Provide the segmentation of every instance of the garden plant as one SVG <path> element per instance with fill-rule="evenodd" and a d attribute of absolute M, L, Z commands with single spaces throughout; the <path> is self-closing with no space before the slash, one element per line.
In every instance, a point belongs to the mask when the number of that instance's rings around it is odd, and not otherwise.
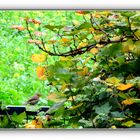
<path fill-rule="evenodd" d="M 0 11 L 1 21 L 1 26 L 0 65 L 1 63 L 0 72 L 0 94 L 1 110 L 5 110 L 6 114 L 0 116 L 0 127 L 3 128 L 11 127 L 18 128 L 63 128 L 67 129 L 98 128 L 108 128 L 112 129 L 123 128 L 140 128 L 140 72 L 139 68 L 140 64 L 140 11 L 97 11 L 93 10 L 85 11 L 81 10 L 73 11 L 58 11 Z M 45 106 L 49 107 L 47 111 L 40 111 L 35 115 L 27 116 L 26 111 L 19 114 L 15 113 L 9 115 L 6 106 L 8 105 L 25 106 L 27 110 L 36 110 L 41 106 Z"/>

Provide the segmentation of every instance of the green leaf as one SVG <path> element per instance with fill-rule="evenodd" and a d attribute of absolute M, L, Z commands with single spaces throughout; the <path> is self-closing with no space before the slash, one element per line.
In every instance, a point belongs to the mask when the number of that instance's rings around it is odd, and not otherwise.
<path fill-rule="evenodd" d="M 99 106 L 96 106 L 95 111 L 97 114 L 106 114 L 107 115 L 110 111 L 112 107 L 110 106 L 108 102 L 106 103 L 105 104 L 98 107 Z"/>
<path fill-rule="evenodd" d="M 46 28 L 53 31 L 56 29 L 60 29 L 64 27 L 65 26 L 59 25 L 61 26 L 55 26 L 49 25 L 45 25 Z"/>
<path fill-rule="evenodd" d="M 49 109 L 46 113 L 49 113 L 50 114 L 54 112 L 64 105 L 64 104 L 66 100 L 66 99 L 63 101 L 55 104 L 51 107 Z"/>
<path fill-rule="evenodd" d="M 121 15 L 127 17 L 131 17 L 135 15 L 136 13 L 136 11 L 125 11 L 121 12 Z"/>
<path fill-rule="evenodd" d="M 122 122 L 122 126 L 131 127 L 136 124 L 131 120 L 123 123 Z"/>
<path fill-rule="evenodd" d="M 90 22 L 86 22 L 82 23 L 78 28 L 77 26 L 77 30 L 86 29 L 87 28 L 91 28 L 92 26 Z"/>
<path fill-rule="evenodd" d="M 18 115 L 16 114 L 18 113 L 14 113 L 11 118 L 13 119 L 11 120 L 18 123 L 22 123 L 23 121 L 26 117 L 26 113 L 24 112 Z"/>
<path fill-rule="evenodd" d="M 4 116 L 2 120 L 0 117 L 0 127 L 2 128 L 6 128 L 8 125 L 8 121 L 9 123 L 8 118 L 7 116 Z"/>
<path fill-rule="evenodd" d="M 116 77 L 110 77 L 108 78 L 104 81 L 108 83 L 107 84 L 116 86 L 119 82 L 120 83 L 121 80 Z"/>

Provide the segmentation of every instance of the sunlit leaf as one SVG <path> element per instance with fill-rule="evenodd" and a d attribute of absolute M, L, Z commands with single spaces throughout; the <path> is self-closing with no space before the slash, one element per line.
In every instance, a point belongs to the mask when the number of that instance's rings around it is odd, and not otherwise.
<path fill-rule="evenodd" d="M 84 103 L 80 103 L 77 105 L 73 106 L 68 109 L 69 110 L 74 110 L 82 106 L 83 104 Z"/>
<path fill-rule="evenodd" d="M 135 47 L 133 51 L 137 56 L 140 56 L 140 41 L 136 41 L 135 43 Z"/>
<path fill-rule="evenodd" d="M 94 48 L 90 50 L 91 53 L 95 55 L 97 54 L 99 50 L 96 48 Z"/>
<path fill-rule="evenodd" d="M 116 77 L 110 77 L 106 79 L 105 82 L 110 85 L 114 85 L 115 86 L 119 84 L 121 80 Z"/>
<path fill-rule="evenodd" d="M 86 42 L 81 42 L 78 46 L 77 48 L 81 48 L 87 46 L 89 44 Z"/>
<path fill-rule="evenodd" d="M 132 50 L 136 47 L 135 46 L 132 40 L 130 39 L 126 42 L 122 43 L 122 51 L 125 52 L 129 52 L 134 51 Z"/>
<path fill-rule="evenodd" d="M 46 71 L 45 67 L 39 66 L 38 65 L 36 69 L 37 75 L 39 79 L 44 78 L 45 72 Z"/>
<path fill-rule="evenodd" d="M 64 38 L 64 37 L 60 40 L 60 42 L 67 43 L 71 41 L 67 38 Z"/>
<path fill-rule="evenodd" d="M 134 103 L 133 100 L 134 99 L 129 98 L 131 99 L 127 99 L 123 101 L 122 100 L 122 104 L 126 105 L 130 105 Z"/>
<path fill-rule="evenodd" d="M 140 40 L 140 30 L 137 30 L 135 33 L 135 34 Z"/>
<path fill-rule="evenodd" d="M 46 55 L 44 54 L 33 54 L 32 57 L 32 61 L 34 62 L 38 62 L 36 63 L 40 62 L 44 62 L 46 59 Z"/>
<path fill-rule="evenodd" d="M 137 123 L 135 123 L 131 120 L 123 123 L 122 122 L 122 126 L 131 127 L 136 124 Z"/>
<path fill-rule="evenodd" d="M 117 88 L 119 90 L 124 91 L 132 87 L 133 87 L 133 85 L 129 83 L 127 84 L 122 84 L 122 83 L 118 85 Z"/>
<path fill-rule="evenodd" d="M 88 67 L 84 67 L 82 71 L 77 72 L 78 75 L 83 76 L 87 75 L 89 72 L 89 71 Z"/>

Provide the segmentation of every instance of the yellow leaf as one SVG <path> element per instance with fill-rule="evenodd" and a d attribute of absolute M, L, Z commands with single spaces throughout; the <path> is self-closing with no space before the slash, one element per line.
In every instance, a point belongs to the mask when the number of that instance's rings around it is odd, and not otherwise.
<path fill-rule="evenodd" d="M 64 91 L 68 86 L 68 85 L 64 83 L 61 87 L 61 90 Z"/>
<path fill-rule="evenodd" d="M 136 124 L 131 120 L 132 121 L 129 121 L 122 123 L 122 126 L 131 127 Z"/>
<path fill-rule="evenodd" d="M 44 54 L 33 54 L 32 57 L 31 57 L 33 62 L 38 62 L 36 63 L 40 62 L 44 62 L 46 59 L 46 55 Z"/>
<path fill-rule="evenodd" d="M 125 118 L 114 118 L 115 121 L 121 121 L 125 120 Z"/>
<path fill-rule="evenodd" d="M 76 99 L 76 96 L 71 96 L 73 97 L 69 97 L 68 101 L 72 101 Z"/>
<path fill-rule="evenodd" d="M 73 106 L 68 109 L 69 110 L 73 110 L 78 108 L 82 106 L 83 104 L 84 103 L 80 103 L 77 105 Z"/>
<path fill-rule="evenodd" d="M 128 52 L 133 51 L 135 48 L 135 46 L 132 40 L 130 39 L 126 42 L 122 43 L 122 51 L 127 53 Z"/>
<path fill-rule="evenodd" d="M 25 123 L 25 128 L 29 129 L 30 127 L 31 129 L 35 128 L 35 125 L 34 125 L 30 123 L 26 124 Z"/>
<path fill-rule="evenodd" d="M 67 38 L 64 38 L 64 37 L 60 40 L 60 42 L 67 43 L 71 41 Z"/>
<path fill-rule="evenodd" d="M 110 40 L 115 41 L 121 40 L 119 39 L 122 37 L 119 36 L 115 36 Z"/>
<path fill-rule="evenodd" d="M 137 30 L 135 33 L 135 34 L 140 40 L 140 30 Z"/>
<path fill-rule="evenodd" d="M 118 84 L 121 80 L 115 77 L 112 77 L 108 78 L 104 81 L 108 83 L 108 85 L 114 85 L 114 86 L 118 85 Z"/>
<path fill-rule="evenodd" d="M 99 50 L 96 48 L 94 48 L 90 50 L 91 53 L 95 55 L 97 54 Z"/>
<path fill-rule="evenodd" d="M 84 67 L 82 71 L 77 72 L 78 75 L 83 76 L 87 75 L 89 71 L 88 68 L 89 67 Z"/>
<path fill-rule="evenodd" d="M 117 129 L 118 128 L 114 125 L 110 127 L 113 129 Z"/>
<path fill-rule="evenodd" d="M 36 68 L 37 75 L 39 79 L 40 79 L 44 78 L 45 72 L 46 71 L 45 67 L 39 66 Z"/>
<path fill-rule="evenodd" d="M 30 122 L 26 124 L 25 123 L 25 128 L 33 128 L 31 129 L 36 128 L 43 128 L 42 121 L 41 122 L 38 118 L 37 120 L 33 120 Z"/>
<path fill-rule="evenodd" d="M 103 45 L 97 44 L 96 47 L 101 48 L 105 45 Z"/>
<path fill-rule="evenodd" d="M 133 51 L 137 56 L 140 56 L 140 41 L 136 41 L 135 43 L 135 47 Z"/>
<path fill-rule="evenodd" d="M 64 56 L 60 57 L 60 60 L 63 61 L 69 61 L 70 60 L 69 57 L 62 57 Z"/>
<path fill-rule="evenodd" d="M 81 48 L 82 48 L 88 45 L 88 43 L 86 42 L 82 42 L 78 45 L 78 49 Z"/>
<path fill-rule="evenodd" d="M 133 85 L 129 83 L 127 84 L 119 84 L 119 86 L 117 86 L 117 89 L 123 91 L 128 89 L 132 87 L 133 87 Z"/>
<path fill-rule="evenodd" d="M 130 105 L 134 103 L 133 100 L 134 99 L 127 99 L 123 101 L 122 100 L 122 104 L 126 105 Z"/>
<path fill-rule="evenodd" d="M 95 37 L 94 35 L 94 40 L 98 42 L 102 39 L 103 35 L 96 35 Z"/>
<path fill-rule="evenodd" d="M 94 32 L 96 30 L 93 28 L 89 28 L 87 29 L 91 32 Z"/>

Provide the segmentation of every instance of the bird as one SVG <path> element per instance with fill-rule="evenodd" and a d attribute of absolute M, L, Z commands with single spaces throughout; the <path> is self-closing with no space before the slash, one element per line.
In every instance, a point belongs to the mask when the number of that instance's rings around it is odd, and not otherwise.
<path fill-rule="evenodd" d="M 29 99 L 28 100 L 28 101 L 24 103 L 24 105 L 31 104 L 29 105 L 33 105 L 37 104 L 41 95 L 40 93 L 37 93 Z"/>

